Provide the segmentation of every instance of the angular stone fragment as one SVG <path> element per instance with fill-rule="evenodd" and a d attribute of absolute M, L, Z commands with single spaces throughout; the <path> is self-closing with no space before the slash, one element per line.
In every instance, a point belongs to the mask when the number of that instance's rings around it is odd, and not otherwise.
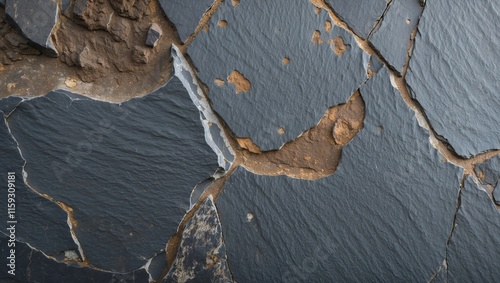
<path fill-rule="evenodd" d="M 386 60 L 397 72 L 401 74 L 407 59 L 408 52 L 411 34 L 415 27 L 417 26 L 419 18 L 423 10 L 423 6 L 420 5 L 421 0 L 394 0 L 385 14 L 381 22 L 377 28 L 368 39 Z"/>
<path fill-rule="evenodd" d="M 222 237 L 222 230 L 221 226 L 215 205 L 210 195 L 202 204 L 191 220 L 187 224 L 182 236 L 182 240 L 177 253 L 177 257 L 165 279 L 164 282 L 233 282 L 227 262 L 226 252 Z"/>
<path fill-rule="evenodd" d="M 151 47 L 155 47 L 159 40 L 162 34 L 162 31 L 160 27 L 157 23 L 153 23 L 148 31 L 148 32 L 146 40 L 145 44 Z"/>
<path fill-rule="evenodd" d="M 462 6 L 451 0 L 428 1 L 420 21 L 409 71 L 407 75 L 407 81 L 412 90 L 414 96 L 422 106 L 432 126 L 438 134 L 448 141 L 457 153 L 462 156 L 475 155 L 490 149 L 500 149 L 500 125 L 498 121 L 500 105 L 500 80 L 498 80 L 498 66 L 500 62 L 500 33 L 494 32 L 500 13 L 500 1 L 466 1 Z"/>
<path fill-rule="evenodd" d="M 487 194 L 480 189 L 474 182 L 472 178 L 468 177 L 462 190 L 461 205 L 457 215 L 456 224 L 448 249 L 448 282 L 496 282 L 500 277 L 500 256 L 500 213 L 490 200 Z"/>
<path fill-rule="evenodd" d="M 242 2 L 234 8 L 230 1 L 225 1 L 209 21 L 210 30 L 199 33 L 189 46 L 188 53 L 198 71 L 199 78 L 208 86 L 210 99 L 215 110 L 238 137 L 249 137 L 263 150 L 279 149 L 285 142 L 292 140 L 317 123 L 329 107 L 345 102 L 366 79 L 362 57 L 363 52 L 358 46 L 350 34 L 335 26 L 328 32 L 325 28 L 325 22 L 329 17 L 325 11 L 315 14 L 313 5 L 307 1 L 298 1 L 291 5 L 285 0 L 271 1 Z M 335 44 L 330 41 L 341 36 L 346 50 L 339 56 L 334 53 Z M 226 20 L 229 24 L 224 28 L 216 27 L 219 20 Z M 311 36 L 317 33 L 322 41 L 311 42 Z M 238 79 L 233 76 L 236 72 L 242 75 Z M 221 85 L 221 80 L 229 82 Z"/>
<path fill-rule="evenodd" d="M 24 161 L 21 156 L 16 143 L 10 134 L 7 126 L 4 120 L 16 107 L 22 100 L 17 97 L 10 97 L 0 100 L 0 171 L 6 183 L 7 181 L 7 172 L 15 172 L 15 218 L 9 220 L 18 221 L 19 225 L 16 226 L 16 238 L 18 241 L 29 242 L 31 246 L 43 250 L 47 254 L 53 256 L 66 250 L 78 249 L 71 236 L 69 227 L 67 223 L 67 213 L 56 204 L 48 200 L 36 193 L 26 186 L 23 180 L 23 171 Z M 1 193 L 5 193 L 0 199 L 0 205 L 5 208 L 5 220 L 7 220 L 7 210 L 8 204 L 7 189 L 5 184 Z M 1 233 L 8 233 L 4 228 Z"/>
<path fill-rule="evenodd" d="M 113 13 L 113 9 L 103 1 L 79 0 L 75 0 L 73 8 L 73 16 L 74 21 L 83 26 L 91 30 L 95 30 L 100 29 L 107 30 L 109 24 L 112 18 Z"/>
<path fill-rule="evenodd" d="M 344 149 L 341 162 L 334 175 L 315 181 L 298 180 L 282 176 L 278 177 L 255 175 L 240 168 L 230 177 L 217 201 L 230 268 L 235 280 L 239 282 L 363 282 L 367 281 L 386 282 L 426 281 L 442 262 L 445 255 L 445 247 L 455 210 L 461 170 L 442 161 L 436 150 L 429 144 L 427 132 L 417 124 L 413 111 L 408 108 L 400 96 L 392 87 L 385 69 L 360 89 L 366 105 L 365 127 Z"/>
<path fill-rule="evenodd" d="M 117 282 L 138 283 L 148 282 L 148 275 L 143 268 L 129 273 L 123 274 L 104 272 L 89 268 L 82 268 L 57 262 L 44 256 L 40 251 L 32 250 L 26 243 L 16 242 L 16 271 L 14 276 L 7 273 L 6 261 L 6 257 L 2 256 L 0 262 L 4 271 L 0 275 L 0 282 L 62 282 L 83 283 L 96 282 L 94 283 L 104 282 L 119 283 Z M 7 256 L 7 238 L 0 234 L 0 247 L 2 254 Z"/>
<path fill-rule="evenodd" d="M 375 26 L 376 22 L 383 14 L 387 5 L 387 0 L 354 0 L 348 1 L 326 0 L 325 1 L 343 21 L 347 23 L 350 28 L 359 36 L 366 39 Z"/>
<path fill-rule="evenodd" d="M 8 119 L 8 123 L 26 161 L 27 180 L 34 188 L 71 207 L 76 221 L 75 232 L 88 260 L 95 266 L 108 270 L 127 272 L 138 268 L 165 246 L 169 236 L 176 232 L 178 224 L 189 207 L 189 195 L 197 183 L 211 176 L 217 169 L 217 157 L 206 143 L 199 112 L 179 79 L 175 76 L 164 86 L 145 97 L 129 100 L 118 105 L 94 100 L 64 91 L 54 91 L 44 96 L 25 101 L 18 106 Z"/>
<path fill-rule="evenodd" d="M 185 42 L 190 35 L 195 32 L 195 30 L 203 16 L 206 11 L 211 7 L 215 0 L 159 0 L 161 6 L 168 18 L 175 26 L 179 36 L 182 42 Z"/>
<path fill-rule="evenodd" d="M 47 55 L 57 57 L 58 53 L 52 41 L 51 35 L 58 21 L 59 8 L 57 2 L 53 0 L 10 0 L 5 2 L 5 11 L 12 24 L 20 29 L 24 36 L 30 40 L 35 45 L 41 48 Z"/>

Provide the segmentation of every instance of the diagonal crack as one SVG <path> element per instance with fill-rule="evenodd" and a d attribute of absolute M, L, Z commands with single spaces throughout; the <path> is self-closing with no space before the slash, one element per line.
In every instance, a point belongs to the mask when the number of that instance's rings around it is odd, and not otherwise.
<path fill-rule="evenodd" d="M 380 26 L 386 14 L 395 0 L 391 0 L 389 1 L 388 1 L 384 10 L 382 14 L 375 22 L 374 26 L 367 36 L 367 40 L 369 41 L 372 35 Z"/>

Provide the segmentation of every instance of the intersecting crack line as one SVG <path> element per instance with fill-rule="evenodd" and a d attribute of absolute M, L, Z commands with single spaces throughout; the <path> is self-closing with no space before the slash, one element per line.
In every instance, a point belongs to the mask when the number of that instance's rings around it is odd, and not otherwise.
<path fill-rule="evenodd" d="M 379 28 L 383 21 L 386 14 L 395 0 L 390 0 L 386 5 L 386 6 L 382 14 L 375 22 L 374 26 L 367 36 L 367 40 L 369 41 L 373 33 Z"/>
<path fill-rule="evenodd" d="M 183 51 L 186 51 L 185 50 L 189 44 L 193 41 L 200 31 L 206 26 L 210 19 L 224 1 L 225 0 L 215 0 L 208 10 L 205 12 L 200 20 L 198 25 L 195 30 L 194 33 L 189 36 L 183 46 Z"/>

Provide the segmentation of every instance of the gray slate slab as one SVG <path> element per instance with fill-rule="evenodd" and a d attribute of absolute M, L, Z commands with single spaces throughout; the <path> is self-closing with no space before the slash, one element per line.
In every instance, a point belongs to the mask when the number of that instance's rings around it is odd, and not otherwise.
<path fill-rule="evenodd" d="M 427 132 L 418 125 L 413 113 L 390 84 L 387 72 L 384 68 L 377 76 L 360 89 L 366 104 L 366 114 L 363 130 L 344 148 L 341 162 L 334 175 L 315 181 L 298 180 L 282 176 L 278 177 L 255 175 L 240 168 L 230 177 L 217 201 L 231 271 L 236 282 L 403 282 L 426 281 L 442 262 L 445 255 L 446 243 L 456 207 L 461 170 L 442 161 L 436 150 L 429 144 Z"/>
<path fill-rule="evenodd" d="M 177 253 L 177 256 L 164 282 L 233 282 L 227 262 L 226 252 L 222 236 L 222 229 L 215 205 L 210 195 L 201 205 L 191 220 L 187 223 L 182 235 L 182 240 Z"/>
<path fill-rule="evenodd" d="M 197 183 L 211 176 L 218 168 L 217 157 L 205 140 L 204 129 L 200 120 L 200 113 L 179 79 L 175 76 L 164 86 L 149 95 L 118 104 L 106 103 L 63 91 L 54 91 L 42 97 L 32 99 L 22 103 L 9 117 L 8 122 L 27 162 L 26 169 L 28 180 L 32 186 L 73 208 L 75 218 L 78 222 L 76 233 L 88 259 L 94 265 L 105 269 L 123 272 L 131 271 L 141 266 L 163 248 L 171 235 L 175 233 L 178 225 L 189 205 L 190 193 Z"/>
<path fill-rule="evenodd" d="M 450 242 L 448 253 L 448 282 L 496 282 L 500 276 L 500 255 L 500 213 L 490 200 L 485 192 L 480 189 L 474 182 L 471 177 L 466 179 L 465 185 L 462 191 L 461 204 L 457 217 L 457 221 L 455 229 Z"/>
<path fill-rule="evenodd" d="M 0 0 L 0 7 L 5 7 L 6 1 L 7 0 Z"/>
<path fill-rule="evenodd" d="M 392 67 L 399 73 L 401 73 L 407 58 L 407 51 L 409 47 L 411 34 L 415 27 L 417 26 L 420 15 L 422 14 L 423 8 L 420 3 L 420 0 L 394 0 L 393 2 L 384 16 L 382 21 L 378 27 L 368 39 Z"/>
<path fill-rule="evenodd" d="M 55 27 L 58 20 L 59 8 L 55 0 L 7 0 L 5 10 L 6 14 L 13 24 L 20 29 L 24 36 L 37 46 L 39 47 L 48 55 L 56 57 L 58 53 L 52 42 L 51 36 L 52 32 Z"/>
<path fill-rule="evenodd" d="M 14 172 L 16 177 L 15 183 L 15 206 L 15 217 L 14 221 L 18 221 L 18 225 L 16 225 L 16 237 L 19 241 L 28 242 L 35 248 L 42 250 L 49 255 L 54 256 L 67 250 L 77 250 L 77 246 L 74 242 L 70 234 L 70 230 L 67 224 L 67 214 L 56 204 L 48 200 L 37 194 L 25 185 L 22 172 L 24 161 L 19 152 L 16 142 L 9 133 L 9 130 L 3 119 L 12 111 L 21 100 L 20 98 L 9 97 L 5 99 L 0 100 L 0 116 L 1 120 L 0 125 L 0 171 L 7 181 L 7 172 Z M 0 205 L 5 208 L 5 220 L 7 220 L 7 205 L 8 201 L 6 187 L 3 187 L 2 193 L 6 193 L 0 199 Z M 2 233 L 8 233 L 4 227 Z"/>
<path fill-rule="evenodd" d="M 315 14 L 313 5 L 307 1 L 298 1 L 291 5 L 287 0 L 243 2 L 234 8 L 229 0 L 224 2 L 210 20 L 208 32 L 202 31 L 189 46 L 188 53 L 197 69 L 200 80 L 208 86 L 210 99 L 214 109 L 238 137 L 249 137 L 264 150 L 278 149 L 286 142 L 295 139 L 304 131 L 315 125 L 324 114 L 327 108 L 345 102 L 366 78 L 363 66 L 363 52 L 357 45 L 351 35 L 334 25 L 329 34 L 324 27 L 329 17 L 325 11 Z M 248 92 L 237 93 L 234 85 L 230 83 L 228 78 L 235 69 L 250 81 L 251 86 Z M 329 40 L 341 36 L 348 49 L 340 56 L 334 54 Z M 312 37 L 316 30 L 320 32 L 323 43 L 318 44 L 312 43 Z M 226 84 L 222 88 L 216 84 L 215 79 L 221 79 Z M 227 22 L 227 27 L 219 27 L 218 23 L 223 20 Z M 289 59 L 288 65 L 282 62 L 285 57 Z M 284 134 L 279 133 L 280 128 L 285 130 Z"/>
<path fill-rule="evenodd" d="M 376 22 L 383 14 L 387 5 L 387 0 L 354 0 L 348 1 L 330 0 L 326 0 L 326 2 L 343 21 L 347 23 L 350 28 L 359 36 L 366 39 L 375 26 Z"/>
<path fill-rule="evenodd" d="M 476 166 L 474 170 L 477 175 L 481 177 L 481 183 L 485 184 L 489 184 L 493 186 L 494 187 L 499 183 L 500 177 L 500 156 L 496 156 L 492 158 L 483 163 L 480 163 L 476 164 Z"/>
<path fill-rule="evenodd" d="M 127 274 L 115 274 L 96 270 L 88 268 L 82 268 L 57 262 L 44 256 L 41 252 L 32 249 L 24 243 L 16 242 L 16 269 L 15 276 L 7 274 L 6 259 L 2 255 L 0 262 L 4 271 L 0 275 L 0 281 L 5 283 L 18 282 L 45 282 L 49 283 L 56 282 L 89 283 L 102 283 L 106 282 L 115 283 L 121 282 L 134 283 L 141 283 L 148 282 L 148 275 L 143 268 Z M 7 255 L 6 237 L 0 234 L 0 248 L 3 255 Z"/>
<path fill-rule="evenodd" d="M 185 42 L 188 37 L 194 32 L 200 21 L 204 13 L 210 8 L 214 1 L 215 0 L 159 0 L 161 7 L 168 18 L 174 25 L 182 42 Z"/>
<path fill-rule="evenodd" d="M 492 31 L 496 29 L 500 11 L 500 1 L 469 1 L 457 6 L 456 1 L 444 0 L 442 1 L 428 1 L 419 24 L 419 32 L 416 38 L 415 47 L 407 76 L 407 82 L 413 91 L 413 95 L 423 107 L 434 129 L 447 140 L 459 155 L 466 156 L 474 155 L 487 150 L 500 148 L 500 123 L 498 123 L 500 104 L 500 84 L 498 66 L 500 62 L 500 42 L 500 34 Z"/>

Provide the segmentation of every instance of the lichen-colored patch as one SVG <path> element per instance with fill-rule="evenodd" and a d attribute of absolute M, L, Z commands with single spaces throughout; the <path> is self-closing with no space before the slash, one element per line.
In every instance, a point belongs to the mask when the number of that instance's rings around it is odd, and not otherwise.
<path fill-rule="evenodd" d="M 237 138 L 238 145 L 242 148 L 248 150 L 249 152 L 256 153 L 261 153 L 261 151 L 259 147 L 249 138 Z"/>
<path fill-rule="evenodd" d="M 332 25 L 331 21 L 327 20 L 326 20 L 324 24 L 324 29 L 329 33 L 330 33 L 332 29 Z"/>
<path fill-rule="evenodd" d="M 284 57 L 282 60 L 282 62 L 284 65 L 288 65 L 290 63 L 290 59 L 288 57 Z"/>
<path fill-rule="evenodd" d="M 231 3 L 232 1 L 232 6 L 235 7 L 239 5 L 240 1 L 241 0 L 232 0 Z"/>
<path fill-rule="evenodd" d="M 228 26 L 228 22 L 225 20 L 221 20 L 218 22 L 218 26 L 222 28 L 224 28 Z"/>
<path fill-rule="evenodd" d="M 218 87 L 223 87 L 225 86 L 225 82 L 221 79 L 220 78 L 216 78 L 214 81 L 216 85 L 220 86 Z"/>
<path fill-rule="evenodd" d="M 323 43 L 323 40 L 321 38 L 321 34 L 319 30 L 315 30 L 312 36 L 311 41 L 315 44 L 319 45 L 319 44 Z"/>
<path fill-rule="evenodd" d="M 336 55 L 340 56 L 347 50 L 347 46 L 344 42 L 343 38 L 339 36 L 338 36 L 335 38 L 330 40 L 330 44 L 332 45 L 332 48 Z"/>
<path fill-rule="evenodd" d="M 245 78 L 243 74 L 236 70 L 234 70 L 229 76 L 227 80 L 228 80 L 228 82 L 235 85 L 236 89 L 235 91 L 237 94 L 243 92 L 247 92 L 250 90 L 251 86 L 251 82 L 246 78 Z"/>

